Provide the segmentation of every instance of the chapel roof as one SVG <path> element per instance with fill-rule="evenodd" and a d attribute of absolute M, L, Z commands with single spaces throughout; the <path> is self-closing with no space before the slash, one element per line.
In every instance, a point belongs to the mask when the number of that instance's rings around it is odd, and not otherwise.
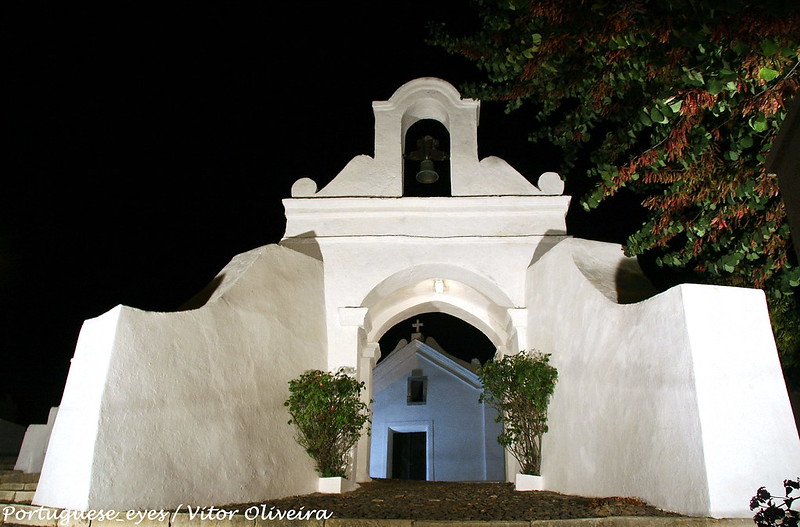
<path fill-rule="evenodd" d="M 414 339 L 404 345 L 400 345 L 376 365 L 373 373 L 374 387 L 377 391 L 383 385 L 383 378 L 391 372 L 401 367 L 404 362 L 413 355 L 418 355 L 435 366 L 449 373 L 454 377 L 477 389 L 482 389 L 477 373 L 478 364 L 473 364 L 453 356 L 444 351 L 430 336 L 425 342 Z"/>

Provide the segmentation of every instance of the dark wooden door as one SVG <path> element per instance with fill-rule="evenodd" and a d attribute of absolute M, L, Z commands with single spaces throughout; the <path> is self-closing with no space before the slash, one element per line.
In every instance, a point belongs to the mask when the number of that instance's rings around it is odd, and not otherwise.
<path fill-rule="evenodd" d="M 426 480 L 427 469 L 426 464 L 426 449 L 427 445 L 426 432 L 411 432 L 405 433 L 393 432 L 392 471 L 391 477 L 395 479 Z"/>

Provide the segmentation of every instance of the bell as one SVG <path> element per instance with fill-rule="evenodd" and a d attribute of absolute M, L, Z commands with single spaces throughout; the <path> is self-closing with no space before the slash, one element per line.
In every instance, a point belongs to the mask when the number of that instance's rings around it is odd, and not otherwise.
<path fill-rule="evenodd" d="M 439 142 L 430 135 L 426 135 L 417 141 L 418 150 L 410 153 L 406 156 L 408 159 L 420 161 L 420 169 L 416 176 L 417 183 L 426 184 L 432 184 L 438 180 L 439 176 L 434 167 L 434 160 L 438 161 L 442 161 L 448 158 L 447 154 L 437 149 Z"/>
<path fill-rule="evenodd" d="M 431 184 L 437 181 L 439 177 L 438 173 L 435 170 L 433 161 L 429 159 L 423 159 L 420 164 L 420 170 L 416 175 L 416 179 L 419 183 L 426 184 Z"/>

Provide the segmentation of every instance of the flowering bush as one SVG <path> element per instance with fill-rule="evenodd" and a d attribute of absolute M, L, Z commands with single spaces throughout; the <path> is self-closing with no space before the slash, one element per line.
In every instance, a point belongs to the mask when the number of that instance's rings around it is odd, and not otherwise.
<path fill-rule="evenodd" d="M 351 448 L 356 444 L 365 425 L 370 422 L 367 404 L 360 400 L 360 394 L 365 384 L 353 378 L 342 368 L 335 373 L 312 370 L 305 372 L 299 377 L 289 381 L 290 398 L 283 404 L 288 408 L 291 418 L 288 423 L 297 427 L 297 441 L 315 461 L 317 472 L 323 477 L 345 477 Z"/>
<path fill-rule="evenodd" d="M 487 362 L 479 371 L 479 376 L 484 388 L 479 400 L 488 404 L 499 412 L 496 421 L 504 423 L 504 431 L 498 438 L 498 442 L 510 451 L 519 463 L 523 474 L 539 475 L 541 460 L 541 444 L 542 436 L 547 430 L 547 408 L 557 380 L 557 370 L 549 364 L 549 354 L 522 351 L 518 354 L 504 357 L 500 360 Z"/>

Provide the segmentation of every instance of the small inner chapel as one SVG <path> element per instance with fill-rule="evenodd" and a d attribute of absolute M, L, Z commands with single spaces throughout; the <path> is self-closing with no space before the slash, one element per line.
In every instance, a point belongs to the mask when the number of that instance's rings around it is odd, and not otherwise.
<path fill-rule="evenodd" d="M 498 157 L 478 158 L 479 101 L 463 97 L 450 83 L 436 78 L 419 78 L 400 86 L 388 100 L 373 102 L 375 142 L 373 155 L 357 155 L 322 189 L 309 177 L 298 180 L 285 200 L 286 232 L 280 241 L 235 256 L 213 281 L 180 311 L 164 313 L 119 306 L 83 324 L 49 442 L 33 504 L 81 510 L 166 509 L 188 504 L 197 506 L 239 503 L 317 492 L 320 481 L 310 458 L 296 442 L 284 402 L 288 397 L 288 381 L 309 369 L 351 368 L 366 387 L 366 403 L 381 393 L 380 350 L 379 339 L 397 323 L 424 313 L 446 313 L 469 323 L 486 335 L 501 356 L 533 348 L 549 354 L 560 375 L 549 410 L 549 432 L 543 437 L 542 478 L 546 490 L 589 496 L 633 496 L 670 511 L 712 517 L 751 517 L 748 503 L 758 487 L 781 489 L 783 480 L 800 474 L 800 444 L 769 321 L 764 294 L 761 290 L 685 284 L 657 293 L 619 245 L 570 237 L 564 222 L 570 198 L 558 173 L 526 177 Z M 353 452 L 349 479 L 362 483 L 386 473 L 374 447 L 382 432 L 363 435 Z M 513 481 L 520 468 L 508 454 L 501 454 L 491 476 Z M 414 397 L 422 397 L 426 367 L 421 367 L 411 389 Z M 395 432 L 415 432 L 396 421 Z"/>
<path fill-rule="evenodd" d="M 373 392 L 370 461 L 370 476 L 376 478 L 410 479 L 434 481 L 505 481 L 504 450 L 496 439 L 502 432 L 502 425 L 496 421 L 497 411 L 479 400 L 483 387 L 477 373 L 480 363 L 476 358 L 469 362 L 447 353 L 433 337 L 425 337 L 421 331 L 423 324 L 417 320 L 409 340 L 403 339 L 373 368 L 372 381 Z"/>

